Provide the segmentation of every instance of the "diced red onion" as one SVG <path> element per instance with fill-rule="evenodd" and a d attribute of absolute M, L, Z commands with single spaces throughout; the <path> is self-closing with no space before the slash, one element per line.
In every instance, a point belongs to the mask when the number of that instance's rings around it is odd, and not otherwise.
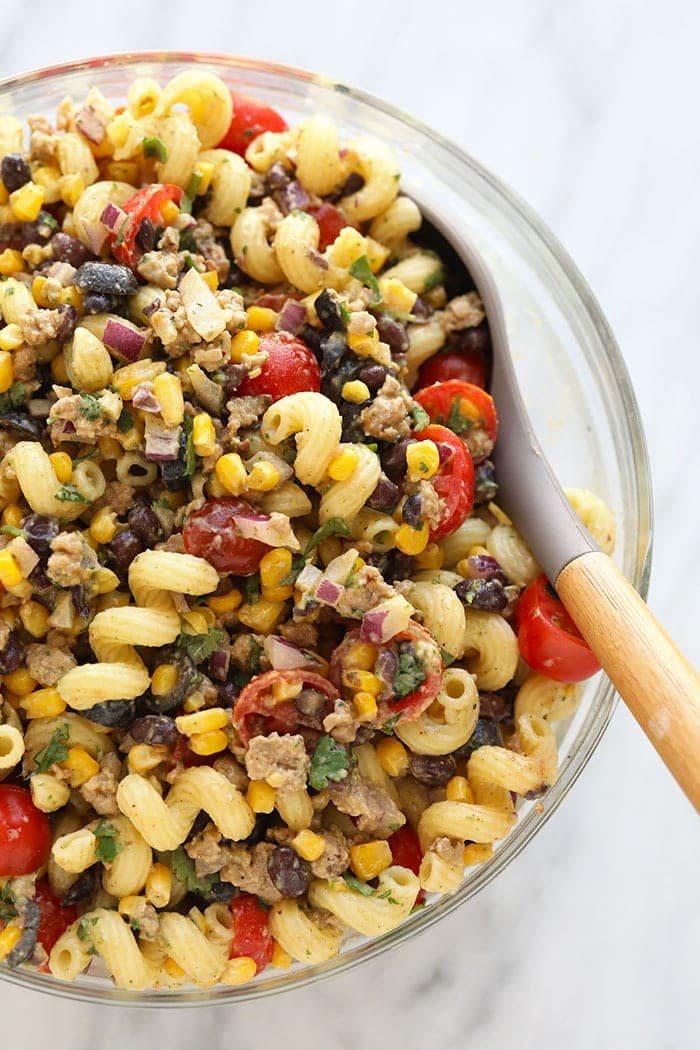
<path fill-rule="evenodd" d="M 281 310 L 277 319 L 276 326 L 278 330 L 296 334 L 306 321 L 307 315 L 306 309 L 303 305 L 292 299 L 288 299 Z"/>
<path fill-rule="evenodd" d="M 365 613 L 360 626 L 360 640 L 376 644 L 381 644 L 388 641 L 407 628 L 414 610 L 408 601 L 400 595 L 395 595 Z"/>
<path fill-rule="evenodd" d="M 106 128 L 105 123 L 92 106 L 86 105 L 76 114 L 75 121 L 76 125 L 83 135 L 98 146 L 104 140 Z"/>
<path fill-rule="evenodd" d="M 270 635 L 265 638 L 263 645 L 264 650 L 274 670 L 290 669 L 304 667 L 307 663 L 307 659 L 303 650 L 295 644 L 280 636 Z"/>
<path fill-rule="evenodd" d="M 315 591 L 315 598 L 319 601 L 325 604 L 334 605 L 337 603 L 343 592 L 344 588 L 341 586 L 326 578 L 322 578 Z"/>
<path fill-rule="evenodd" d="M 227 677 L 230 660 L 230 650 L 228 646 L 212 653 L 209 663 L 209 675 L 219 681 L 225 681 Z"/>
<path fill-rule="evenodd" d="M 386 640 L 384 636 L 384 626 L 388 615 L 386 612 L 370 610 L 364 614 L 360 628 L 360 639 L 364 642 L 368 642 L 374 644 L 380 644 Z"/>
<path fill-rule="evenodd" d="M 107 229 L 100 220 L 85 224 L 85 231 L 91 250 L 95 255 L 99 255 L 101 249 L 107 237 Z"/>
<path fill-rule="evenodd" d="M 146 458 L 155 461 L 169 461 L 178 459 L 180 439 L 180 426 L 168 427 L 155 416 L 149 414 L 146 418 L 146 439 L 145 452 Z"/>
<path fill-rule="evenodd" d="M 105 206 L 100 216 L 100 221 L 105 227 L 111 231 L 115 231 L 119 225 L 127 219 L 126 213 L 116 205 L 109 201 Z"/>
<path fill-rule="evenodd" d="M 137 409 L 148 413 L 159 414 L 161 406 L 152 391 L 146 384 L 139 384 L 136 388 L 132 400 L 132 404 Z"/>
<path fill-rule="evenodd" d="M 109 318 L 105 325 L 102 342 L 124 360 L 131 363 L 137 360 L 143 348 L 145 341 L 145 334 L 113 318 Z"/>

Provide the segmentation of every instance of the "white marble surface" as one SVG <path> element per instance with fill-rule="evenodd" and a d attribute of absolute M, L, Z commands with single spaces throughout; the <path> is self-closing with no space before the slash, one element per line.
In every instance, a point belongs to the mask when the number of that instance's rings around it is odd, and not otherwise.
<path fill-rule="evenodd" d="M 696 523 L 700 510 L 696 449 L 700 441 L 697 285 L 700 244 L 700 146 L 697 130 L 699 8 L 689 0 L 638 2 L 618 0 L 502 0 L 494 4 L 427 2 L 330 4 L 255 0 L 251 3 L 133 0 L 112 4 L 5 0 L 0 7 L 0 74 L 95 53 L 142 48 L 196 48 L 262 56 L 332 74 L 387 98 L 451 135 L 514 186 L 548 221 L 591 283 L 622 344 L 646 425 L 656 493 L 656 554 L 650 602 L 695 662 L 699 663 Z M 517 862 L 470 905 L 408 946 L 337 979 L 305 991 L 230 1010 L 165 1013 L 82 1007 L 0 986 L 2 1046 L 12 1050 L 106 1048 L 242 1048 L 282 1045 L 291 1050 L 374 1046 L 489 1050 L 587 1050 L 592 1046 L 625 1050 L 690 1050 L 700 1033 L 697 892 L 700 869 L 696 819 L 626 712 L 621 709 L 570 798 Z"/>

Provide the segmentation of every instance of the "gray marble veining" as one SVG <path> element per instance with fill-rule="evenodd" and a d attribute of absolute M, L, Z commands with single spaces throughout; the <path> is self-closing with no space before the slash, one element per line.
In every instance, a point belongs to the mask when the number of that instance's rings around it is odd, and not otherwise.
<path fill-rule="evenodd" d="M 539 211 L 572 254 L 600 300 L 622 345 L 645 420 L 656 494 L 656 548 L 651 603 L 696 664 L 699 660 L 696 534 L 700 505 L 696 451 L 700 440 L 697 292 L 700 245 L 700 145 L 697 134 L 699 8 L 688 0 L 666 2 L 506 0 L 490 5 L 452 1 L 326 5 L 310 0 L 257 0 L 246 5 L 213 0 L 199 8 L 188 0 L 124 0 L 119 4 L 5 0 L 0 7 L 0 69 L 3 75 L 75 57 L 136 48 L 199 48 L 261 56 L 326 72 L 383 96 L 453 137 L 508 181 Z M 700 869 L 696 820 L 627 713 L 621 709 L 570 797 L 516 863 L 460 912 L 404 948 L 321 986 L 232 1010 L 150 1012 L 88 1007 L 24 993 L 0 983 L 3 1047 L 63 1050 L 225 1048 L 421 1047 L 540 1050 L 587 1050 L 592 1046 L 628 1050 L 691 1050 L 700 1033 L 700 997 L 697 993 L 697 888 Z"/>

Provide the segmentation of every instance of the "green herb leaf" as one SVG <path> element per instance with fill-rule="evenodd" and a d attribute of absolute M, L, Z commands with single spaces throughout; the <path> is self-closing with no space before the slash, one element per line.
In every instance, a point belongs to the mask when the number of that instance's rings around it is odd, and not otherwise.
<path fill-rule="evenodd" d="M 195 863 L 188 855 L 182 845 L 176 850 L 170 853 L 169 862 L 174 877 L 186 887 L 187 891 L 206 897 L 211 896 L 213 887 L 221 881 L 214 875 L 199 878 L 196 874 Z"/>
<path fill-rule="evenodd" d="M 415 404 L 411 409 L 411 414 L 414 421 L 414 431 L 419 432 L 425 429 L 430 423 L 430 418 L 427 412 L 418 404 Z"/>
<path fill-rule="evenodd" d="M 395 728 L 402 716 L 402 712 L 399 712 L 392 716 L 380 727 L 380 731 L 386 735 L 392 735 Z"/>
<path fill-rule="evenodd" d="M 20 537 L 26 540 L 27 534 L 24 529 L 9 525 L 0 526 L 0 533 L 14 537 Z"/>
<path fill-rule="evenodd" d="M 160 497 L 152 502 L 152 507 L 157 507 L 161 509 L 169 511 L 173 509 L 170 503 L 165 497 Z"/>
<path fill-rule="evenodd" d="M 399 901 L 391 894 L 391 890 L 387 888 L 381 892 L 374 892 L 375 898 L 379 900 L 387 900 L 387 902 L 395 905 L 399 905 Z"/>
<path fill-rule="evenodd" d="M 58 221 L 49 213 L 45 211 L 41 211 L 37 217 L 37 225 L 42 226 L 46 226 L 55 231 L 59 229 Z"/>
<path fill-rule="evenodd" d="M 377 279 L 372 271 L 368 257 L 366 254 L 356 259 L 349 269 L 349 273 L 372 291 L 374 303 L 381 301 L 381 295 Z"/>
<path fill-rule="evenodd" d="M 292 567 L 290 571 L 279 583 L 280 586 L 291 586 L 295 584 L 297 577 L 304 566 L 305 563 L 303 557 L 299 556 L 295 556 L 292 560 Z"/>
<path fill-rule="evenodd" d="M 41 773 L 46 772 L 53 764 L 63 762 L 68 756 L 68 749 L 65 745 L 69 737 L 69 728 L 68 724 L 64 723 L 55 730 L 47 746 L 35 755 L 35 768 L 34 772 Z"/>
<path fill-rule="evenodd" d="M 445 278 L 444 269 L 441 263 L 438 263 L 436 270 L 424 280 L 424 293 L 429 291 L 443 283 Z"/>
<path fill-rule="evenodd" d="M 60 487 L 55 494 L 55 498 L 61 502 L 67 502 L 89 504 L 89 500 L 82 496 L 75 486 L 69 484 L 65 484 Z"/>
<path fill-rule="evenodd" d="M 122 845 L 116 840 L 117 830 L 115 826 L 104 820 L 100 820 L 93 832 L 97 840 L 97 844 L 95 848 L 95 856 L 103 863 L 111 863 L 122 849 Z"/>
<path fill-rule="evenodd" d="M 263 651 L 263 647 L 255 638 L 251 638 L 251 642 L 249 654 L 249 668 L 252 673 L 255 674 L 259 673 L 261 668 L 261 658 Z"/>
<path fill-rule="evenodd" d="M 183 421 L 184 458 L 185 470 L 186 476 L 192 477 L 196 470 L 196 455 L 194 447 L 193 430 L 193 422 L 191 416 L 185 415 Z"/>
<path fill-rule="evenodd" d="M 0 415 L 4 414 L 14 408 L 20 407 L 27 400 L 28 392 L 24 384 L 20 382 L 14 382 L 8 391 L 0 395 Z"/>
<path fill-rule="evenodd" d="M 323 735 L 317 742 L 311 762 L 309 777 L 309 783 L 314 789 L 319 791 L 328 786 L 329 781 L 337 782 L 344 779 L 347 775 L 350 768 L 350 756 L 348 750 L 342 745 L 338 743 L 329 735 Z"/>
<path fill-rule="evenodd" d="M 457 660 L 455 656 L 444 649 L 441 649 L 441 654 L 444 667 L 448 667 Z"/>
<path fill-rule="evenodd" d="M 76 930 L 78 938 L 85 944 L 90 945 L 90 954 L 97 954 L 92 944 L 92 928 L 98 923 L 98 916 L 92 917 L 84 917 L 80 919 Z"/>
<path fill-rule="evenodd" d="M 224 632 L 218 628 L 213 628 L 206 634 L 186 634 L 181 632 L 177 639 L 176 644 L 186 651 L 193 663 L 197 664 L 209 658 L 214 651 L 218 649 L 224 639 Z"/>
<path fill-rule="evenodd" d="M 350 536 L 350 529 L 344 520 L 340 518 L 335 517 L 329 519 L 318 529 L 313 534 L 302 551 L 302 557 L 306 558 L 310 552 L 314 550 L 318 545 L 328 538 L 335 535 Z"/>
<path fill-rule="evenodd" d="M 75 457 L 73 461 L 74 464 L 91 460 L 97 459 L 100 454 L 99 449 L 94 449 L 89 451 Z"/>
<path fill-rule="evenodd" d="M 366 897 L 373 896 L 375 892 L 373 887 L 358 879 L 353 875 L 346 871 L 342 876 L 348 888 Z"/>
<path fill-rule="evenodd" d="M 128 408 L 124 407 L 117 421 L 117 429 L 122 433 L 126 433 L 134 428 L 134 417 L 132 413 Z"/>
<path fill-rule="evenodd" d="M 190 228 L 180 232 L 179 243 L 179 251 L 187 251 L 196 253 L 197 249 L 193 233 Z"/>
<path fill-rule="evenodd" d="M 15 897 L 8 883 L 0 889 L 0 921 L 5 923 L 16 917 L 17 913 L 15 906 Z"/>
<path fill-rule="evenodd" d="M 90 394 L 81 394 L 79 409 L 80 414 L 90 421 L 96 421 L 102 414 L 101 406 L 98 398 Z"/>
<path fill-rule="evenodd" d="M 459 436 L 468 433 L 473 426 L 473 421 L 462 415 L 460 407 L 460 398 L 456 396 L 453 400 L 446 426 Z"/>
<path fill-rule="evenodd" d="M 425 680 L 427 676 L 421 664 L 412 649 L 399 653 L 398 668 L 393 684 L 393 691 L 399 698 L 403 698 L 415 691 Z"/>
<path fill-rule="evenodd" d="M 338 300 L 338 305 L 340 310 L 341 316 L 346 325 L 348 324 L 351 318 L 351 312 L 346 302 L 342 300 Z"/>
<path fill-rule="evenodd" d="M 244 579 L 244 588 L 246 592 L 247 600 L 247 605 L 255 605 L 260 596 L 261 585 L 259 575 L 255 574 Z"/>
<path fill-rule="evenodd" d="M 154 157 L 163 163 L 168 159 L 168 151 L 163 140 L 156 136 L 152 136 L 143 139 L 142 148 L 143 146 L 143 156 L 149 158 Z"/>

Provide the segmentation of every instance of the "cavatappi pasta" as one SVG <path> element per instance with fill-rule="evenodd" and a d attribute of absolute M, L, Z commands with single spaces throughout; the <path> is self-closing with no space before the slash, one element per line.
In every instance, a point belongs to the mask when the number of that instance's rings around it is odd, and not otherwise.
<path fill-rule="evenodd" d="M 266 967 L 322 963 L 340 953 L 345 935 L 381 936 L 409 917 L 421 892 L 452 892 L 468 866 L 486 861 L 517 819 L 513 796 L 540 797 L 557 776 L 555 722 L 574 712 L 582 673 L 564 644 L 543 667 L 536 640 L 523 647 L 523 622 L 536 604 L 551 639 L 573 636 L 525 543 L 499 509 L 491 454 L 498 424 L 492 400 L 480 386 L 444 377 L 442 361 L 476 347 L 488 372 L 489 333 L 481 304 L 467 272 L 447 272 L 414 202 L 402 193 L 397 157 L 390 145 L 362 138 L 347 143 L 326 114 L 310 116 L 294 129 L 268 110 L 261 135 L 245 139 L 248 113 L 215 75 L 192 67 L 165 84 L 139 77 L 122 101 L 99 95 L 62 103 L 58 124 L 32 117 L 28 135 L 14 117 L 0 116 L 0 962 L 9 967 L 47 964 L 52 975 L 71 982 L 97 965 L 123 990 L 245 984 Z M 603 549 L 612 547 L 615 521 L 603 502 L 587 490 L 570 489 L 567 496 Z M 50 905 L 54 936 L 32 932 Z"/>

